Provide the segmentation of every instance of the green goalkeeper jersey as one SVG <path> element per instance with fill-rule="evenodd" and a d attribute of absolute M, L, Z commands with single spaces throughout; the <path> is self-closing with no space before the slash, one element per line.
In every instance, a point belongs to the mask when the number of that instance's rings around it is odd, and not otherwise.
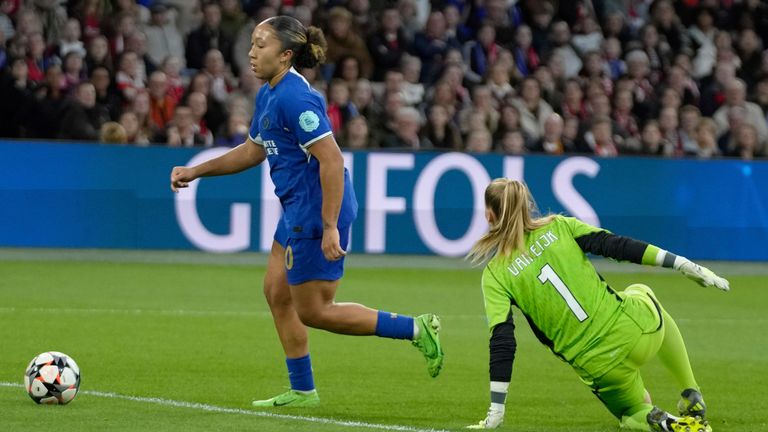
<path fill-rule="evenodd" d="M 490 329 L 507 320 L 512 305 L 517 306 L 526 317 L 535 335 L 559 357 L 573 366 L 584 379 L 600 377 L 628 355 L 642 332 L 643 323 L 636 323 L 622 312 L 624 307 L 623 297 L 613 290 L 598 274 L 584 252 L 590 247 L 577 239 L 592 239 L 610 233 L 572 218 L 557 215 L 548 225 L 525 234 L 525 249 L 516 251 L 508 256 L 495 256 L 487 265 L 483 273 L 482 284 L 486 312 Z"/>

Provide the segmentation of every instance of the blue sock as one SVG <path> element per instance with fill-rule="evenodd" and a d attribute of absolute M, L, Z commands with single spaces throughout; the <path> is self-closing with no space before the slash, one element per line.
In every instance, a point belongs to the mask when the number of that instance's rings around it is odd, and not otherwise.
<path fill-rule="evenodd" d="M 308 353 L 307 355 L 299 358 L 286 358 L 286 362 L 289 374 L 289 378 L 292 390 L 305 391 L 310 391 L 315 389 L 313 378 L 310 355 Z"/>
<path fill-rule="evenodd" d="M 400 315 L 393 313 L 381 311 L 378 311 L 378 317 L 376 326 L 375 335 L 382 337 L 397 339 L 412 339 L 414 331 L 414 318 L 409 316 Z"/>

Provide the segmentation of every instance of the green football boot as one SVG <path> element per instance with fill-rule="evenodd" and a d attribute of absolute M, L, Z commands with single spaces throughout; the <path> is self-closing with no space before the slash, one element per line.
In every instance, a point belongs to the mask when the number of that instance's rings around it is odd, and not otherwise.
<path fill-rule="evenodd" d="M 427 362 L 428 373 L 432 377 L 437 377 L 442 368 L 444 354 L 439 340 L 440 320 L 438 316 L 433 314 L 426 314 L 415 317 L 415 321 L 419 328 L 419 337 L 413 340 L 412 344 L 420 350 L 424 356 Z"/>
<path fill-rule="evenodd" d="M 256 400 L 252 402 L 252 406 L 257 408 L 280 407 L 314 407 L 320 404 L 319 396 L 316 390 L 307 393 L 290 390 L 289 391 L 269 399 L 263 400 Z"/>

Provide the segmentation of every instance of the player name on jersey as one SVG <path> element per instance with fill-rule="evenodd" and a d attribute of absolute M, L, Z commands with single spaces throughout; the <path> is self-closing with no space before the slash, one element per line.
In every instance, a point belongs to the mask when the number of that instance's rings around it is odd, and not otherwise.
<path fill-rule="evenodd" d="M 508 269 L 514 276 L 518 276 L 526 267 L 535 261 L 543 252 L 547 248 L 556 242 L 559 238 L 550 230 L 538 236 L 528 248 L 528 252 L 523 252 L 516 256 L 512 262 L 508 267 Z"/>

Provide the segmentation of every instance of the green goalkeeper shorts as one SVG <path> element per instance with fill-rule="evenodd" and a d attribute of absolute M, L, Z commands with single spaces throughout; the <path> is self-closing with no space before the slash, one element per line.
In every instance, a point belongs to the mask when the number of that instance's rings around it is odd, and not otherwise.
<path fill-rule="evenodd" d="M 615 417 L 620 419 L 624 416 L 629 416 L 643 409 L 650 409 L 650 405 L 645 404 L 645 387 L 638 369 L 649 360 L 656 355 L 664 339 L 664 325 L 661 306 L 653 292 L 647 285 L 635 284 L 628 287 L 619 294 L 625 300 L 624 312 L 627 317 L 635 322 L 642 331 L 637 342 L 626 358 L 604 375 L 591 383 L 593 391 Z"/>

